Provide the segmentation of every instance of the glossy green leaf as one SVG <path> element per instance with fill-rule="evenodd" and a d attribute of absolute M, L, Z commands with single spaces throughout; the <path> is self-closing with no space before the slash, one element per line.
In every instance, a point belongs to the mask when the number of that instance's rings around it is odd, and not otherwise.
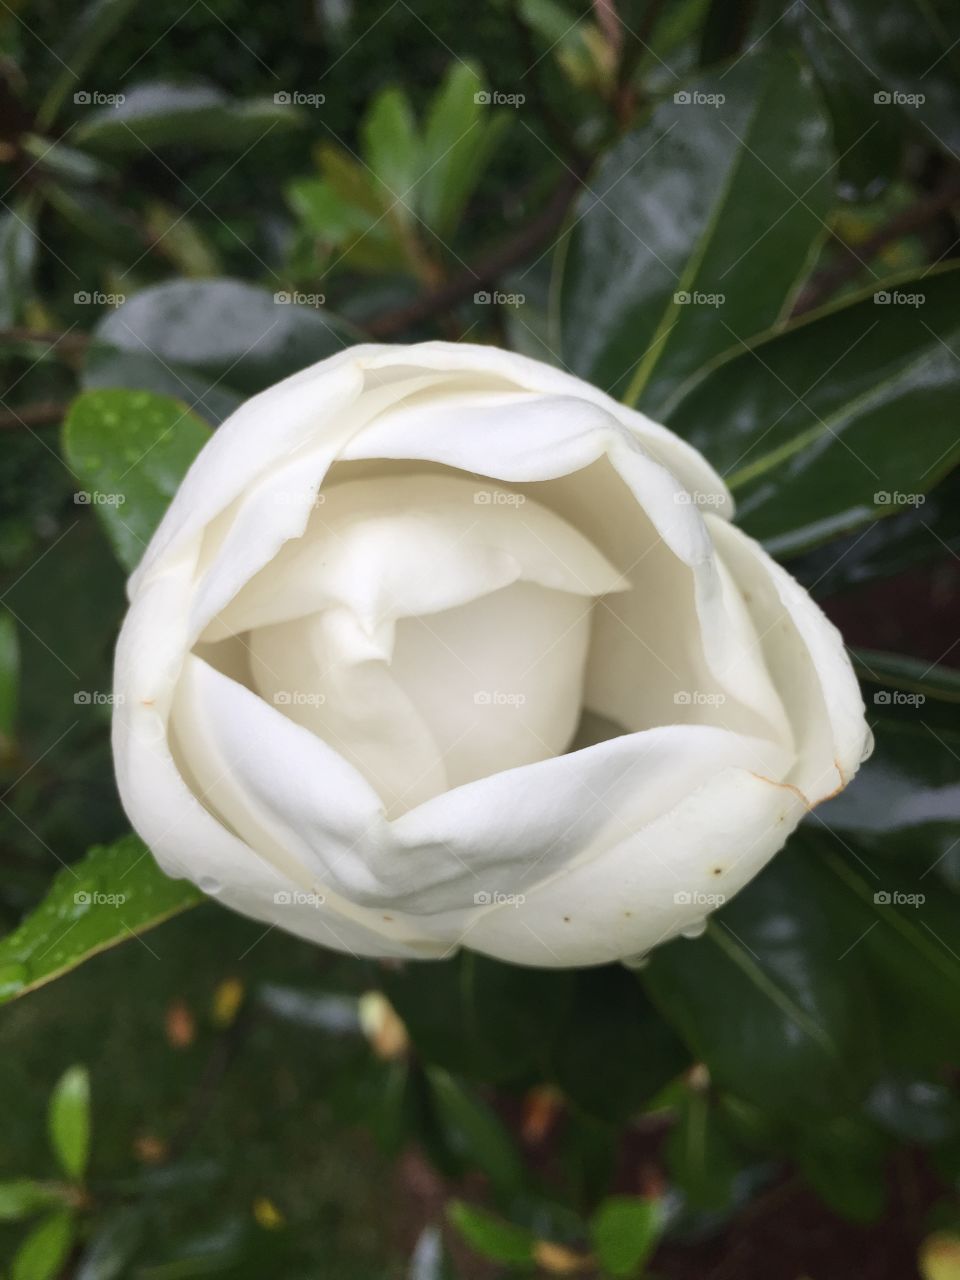
<path fill-rule="evenodd" d="M 483 1256 L 499 1263 L 522 1266 L 532 1264 L 535 1237 L 526 1229 L 498 1218 L 465 1202 L 454 1200 L 447 1206 L 447 1216 L 470 1246 Z"/>
<path fill-rule="evenodd" d="M 820 236 L 830 193 L 828 136 L 817 98 L 797 60 L 772 56 L 762 60 L 747 56 L 728 73 L 707 73 L 656 107 L 648 123 L 626 137 L 602 160 L 576 207 L 561 262 L 560 311 L 563 356 L 573 371 L 657 417 L 669 393 L 707 361 L 779 320 Z"/>
<path fill-rule="evenodd" d="M 412 221 L 412 208 L 416 202 L 415 188 L 422 171 L 422 152 L 415 119 L 407 94 L 396 86 L 384 90 L 375 98 L 363 120 L 361 132 L 365 160 L 380 188 L 380 195 L 385 207 L 391 208 L 394 217 L 403 222 Z"/>
<path fill-rule="evenodd" d="M 734 1180 L 745 1162 L 724 1127 L 722 1114 L 702 1088 L 684 1087 L 681 1095 L 676 1122 L 669 1136 L 666 1151 L 667 1161 L 672 1177 L 694 1209 L 719 1211 L 727 1208 L 734 1198 Z"/>
<path fill-rule="evenodd" d="M 12 1280 L 54 1280 L 66 1259 L 73 1241 L 75 1230 L 73 1215 L 67 1211 L 59 1211 L 46 1218 L 30 1233 L 13 1258 L 10 1275 Z"/>
<path fill-rule="evenodd" d="M 804 51 L 814 69 L 829 111 L 837 156 L 836 173 L 848 187 L 867 196 L 875 194 L 878 184 L 896 178 L 900 166 L 903 141 L 907 130 L 902 112 L 881 99 L 883 87 L 870 67 L 838 33 L 832 21 L 831 6 L 824 0 L 808 0 L 803 4 L 793 6 L 784 17 L 786 21 L 796 23 Z"/>
<path fill-rule="evenodd" d="M 295 295 L 282 290 L 275 293 L 237 280 L 176 280 L 143 290 L 97 324 L 83 374 L 86 388 L 122 387 L 177 396 L 208 421 L 219 422 L 245 398 L 308 365 L 343 349 L 353 338 L 342 322 L 319 305 L 298 305 Z"/>
<path fill-rule="evenodd" d="M 453 64 L 431 104 L 423 131 L 422 177 L 417 186 L 417 198 L 423 220 L 440 237 L 449 235 L 455 227 L 470 196 L 479 182 L 496 146 L 509 122 L 508 116 L 493 106 L 477 68 L 459 60 Z"/>
<path fill-rule="evenodd" d="M 888 1195 L 884 1163 L 888 1145 L 883 1136 L 864 1122 L 847 1117 L 837 1117 L 823 1125 L 811 1126 L 801 1136 L 794 1154 L 803 1176 L 826 1203 L 841 1216 L 857 1222 L 871 1222 L 881 1217 Z"/>
<path fill-rule="evenodd" d="M 114 154 L 134 154 L 155 149 L 182 148 L 187 140 L 193 153 L 199 150 L 242 152 L 266 139 L 271 133 L 301 126 L 304 118 L 300 110 L 289 102 L 264 99 L 236 102 L 217 88 L 202 86 L 183 86 L 170 82 L 154 82 L 125 90 L 123 102 L 90 111 L 72 135 L 74 143 L 98 152 Z"/>
<path fill-rule="evenodd" d="M 862 65 L 869 67 L 886 97 L 883 106 L 902 115 L 926 144 L 936 143 L 948 153 L 960 149 L 960 12 L 954 4 L 930 3 L 926 0 L 830 0 L 826 15 L 831 34 L 851 51 L 852 56 Z"/>
<path fill-rule="evenodd" d="M 550 1061 L 550 1074 L 563 1091 L 584 1110 L 602 1119 L 621 1122 L 649 1101 L 668 1081 L 689 1064 L 689 1053 L 670 1026 L 653 1007 L 631 973 L 618 965 L 578 971 L 574 1001 L 554 1043 Z"/>
<path fill-rule="evenodd" d="M 422 1059 L 455 1074 L 489 1081 L 516 1078 L 544 1064 L 572 996 L 572 974 L 511 966 L 471 952 L 463 952 L 454 959 L 440 963 L 410 964 L 384 975 L 384 989 L 405 1024 Z"/>
<path fill-rule="evenodd" d="M 141 841 L 131 834 L 110 845 L 95 846 L 81 861 L 58 872 L 43 902 L 26 916 L 18 928 L 0 941 L 0 1003 L 22 995 L 72 969 L 94 955 L 147 930 L 202 900 L 202 894 L 189 882 L 172 880 L 162 873 Z"/>
<path fill-rule="evenodd" d="M 960 702 L 960 671 L 907 656 L 874 650 L 858 649 L 850 653 L 859 678 L 875 685 L 891 686 L 907 692 L 922 693 L 925 697 L 950 702 Z M 876 705 L 890 705 L 891 698 L 877 698 Z"/>
<path fill-rule="evenodd" d="M 752 883 L 712 917 L 704 937 L 696 940 L 680 939 L 654 951 L 642 978 L 663 1015 L 677 1028 L 698 1059 L 705 1061 L 715 1084 L 789 1122 L 801 1112 L 809 1123 L 816 1114 L 831 1114 L 849 1108 L 874 1079 L 878 1069 L 875 1006 L 868 977 L 855 961 L 843 966 L 843 981 L 838 980 L 837 960 L 845 948 L 855 943 L 864 926 L 860 905 L 839 892 L 830 875 L 793 840 Z"/>
<path fill-rule="evenodd" d="M 605 1198 L 594 1214 L 590 1223 L 590 1236 L 597 1259 L 604 1271 L 615 1277 L 628 1277 L 636 1275 L 655 1247 L 662 1228 L 663 1215 L 661 1205 L 655 1200 L 622 1195 Z"/>
<path fill-rule="evenodd" d="M 960 271 L 949 266 L 875 290 L 811 316 L 730 355 L 696 380 L 667 414 L 668 425 L 705 452 L 736 493 L 739 523 L 778 555 L 792 554 L 820 541 L 918 503 L 960 457 L 960 362 L 954 353 L 960 334 L 957 304 Z M 923 430 L 904 430 L 908 421 L 923 423 Z"/>
<path fill-rule="evenodd" d="M 17 1178 L 0 1182 L 0 1222 L 18 1221 L 30 1216 L 42 1209 L 48 1208 L 62 1198 L 57 1187 L 25 1178 Z"/>
<path fill-rule="evenodd" d="M 938 703 L 916 671 L 909 683 L 898 677 L 888 685 L 866 684 L 865 689 L 868 715 L 876 738 L 873 756 L 862 766 L 854 784 L 817 811 L 810 826 L 831 830 L 856 847 L 877 876 L 888 874 L 891 865 L 932 885 L 945 885 L 960 892 L 960 789 L 956 757 L 960 750 L 960 729 L 938 722 L 937 709 L 941 706 L 948 722 L 956 719 L 957 709 L 953 695 Z M 952 673 L 944 678 L 950 694 L 954 695 Z M 875 861 L 876 856 L 888 860 L 886 868 Z"/>
<path fill-rule="evenodd" d="M 503 1195 L 517 1194 L 523 1183 L 523 1166 L 514 1144 L 494 1112 L 446 1072 L 433 1066 L 427 1073 L 446 1144 L 464 1161 L 467 1167 L 481 1170 L 489 1177 L 493 1186 Z"/>
<path fill-rule="evenodd" d="M 64 1173 L 75 1181 L 81 1181 L 85 1174 L 89 1157 L 91 1127 L 89 1074 L 86 1067 L 78 1064 L 67 1069 L 54 1087 L 48 1107 L 48 1127 L 51 1144 Z"/>
<path fill-rule="evenodd" d="M 64 458 L 84 488 L 78 490 L 74 501 L 92 507 L 102 521 L 121 562 L 127 570 L 134 568 L 194 457 L 210 437 L 209 427 L 177 400 L 143 391 L 97 390 L 83 393 L 74 400 L 63 427 Z"/>
<path fill-rule="evenodd" d="M 880 1081 L 872 1091 L 865 1105 L 865 1112 L 876 1124 L 903 1142 L 924 1145 L 937 1145 L 954 1140 L 960 1135 L 960 1101 L 949 1085 L 938 1082 L 901 1076 L 890 1076 Z"/>
<path fill-rule="evenodd" d="M 792 574 L 819 598 L 841 594 L 862 584 L 890 577 L 917 566 L 939 561 L 949 554 L 960 556 L 960 469 L 956 469 L 928 494 L 921 505 L 904 507 L 901 512 L 815 547 L 791 560 L 789 567 Z"/>
<path fill-rule="evenodd" d="M 65 36 L 62 46 L 62 57 L 58 58 L 58 74 L 44 97 L 37 115 L 38 128 L 45 129 L 52 123 L 68 95 L 84 92 L 82 80 L 100 49 L 111 39 L 133 6 L 135 0 L 93 0 L 82 7 Z"/>

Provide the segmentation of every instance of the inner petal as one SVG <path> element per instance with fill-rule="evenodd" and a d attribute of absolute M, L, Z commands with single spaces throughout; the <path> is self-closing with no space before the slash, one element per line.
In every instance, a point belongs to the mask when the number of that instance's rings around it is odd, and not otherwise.
<path fill-rule="evenodd" d="M 517 583 L 476 601 L 435 615 L 405 619 L 397 625 L 391 671 L 430 729 L 444 761 L 449 786 L 461 785 L 492 773 L 536 762 L 564 752 L 574 735 L 581 712 L 584 673 L 591 632 L 593 601 L 531 583 Z"/>
<path fill-rule="evenodd" d="M 461 476 L 420 476 L 350 481 L 332 489 L 329 505 L 319 507 L 304 537 L 288 544 L 272 564 L 247 586 L 206 633 L 202 648 L 216 651 L 239 635 L 248 649 L 251 686 L 284 715 L 320 736 L 339 752 L 374 786 L 392 817 L 446 790 L 502 770 L 543 760 L 567 750 L 579 720 L 595 598 L 622 589 L 624 580 L 586 538 L 560 517 L 524 496 Z"/>

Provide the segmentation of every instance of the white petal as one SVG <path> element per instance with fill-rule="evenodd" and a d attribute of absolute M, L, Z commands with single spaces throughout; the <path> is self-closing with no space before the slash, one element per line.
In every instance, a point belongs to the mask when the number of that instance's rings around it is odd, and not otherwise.
<path fill-rule="evenodd" d="M 451 473 L 447 475 L 412 475 L 365 479 L 332 485 L 324 491 L 302 537 L 291 539 L 218 615 L 204 633 L 209 641 L 335 607 L 347 607 L 372 631 L 384 621 L 446 610 L 521 580 L 584 595 L 600 595 L 625 585 L 606 559 L 571 525 L 524 495 Z"/>
<path fill-rule="evenodd" d="M 782 696 L 796 739 L 797 761 L 788 779 L 815 805 L 850 783 L 872 742 L 858 685 L 840 634 L 807 593 L 755 541 L 736 528 L 716 519 L 709 522 L 721 557 L 747 600 L 772 676 Z"/>

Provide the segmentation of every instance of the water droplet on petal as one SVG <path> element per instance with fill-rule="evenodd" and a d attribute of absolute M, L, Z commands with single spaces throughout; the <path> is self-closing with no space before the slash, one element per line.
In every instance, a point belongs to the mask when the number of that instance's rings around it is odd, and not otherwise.
<path fill-rule="evenodd" d="M 874 749 L 875 742 L 875 738 L 872 730 L 868 726 L 863 751 L 860 758 L 861 763 L 865 762 L 871 755 Z"/>
<path fill-rule="evenodd" d="M 624 957 L 621 962 L 624 967 L 635 970 L 640 970 L 646 967 L 649 962 L 649 957 L 647 952 L 639 952 L 632 955 Z"/>
<path fill-rule="evenodd" d="M 221 882 L 214 877 L 206 876 L 201 876 L 198 881 L 198 887 L 205 893 L 214 897 L 223 891 L 223 886 Z"/>
<path fill-rule="evenodd" d="M 704 919 L 694 923 L 681 930 L 681 936 L 687 939 L 695 939 L 700 937 L 705 933 L 707 926 L 707 921 Z"/>

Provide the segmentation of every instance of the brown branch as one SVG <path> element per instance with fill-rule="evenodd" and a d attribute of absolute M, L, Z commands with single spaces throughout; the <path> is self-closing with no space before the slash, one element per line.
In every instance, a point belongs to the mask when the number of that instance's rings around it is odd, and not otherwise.
<path fill-rule="evenodd" d="M 841 260 L 817 273 L 802 290 L 792 312 L 793 316 L 802 315 L 827 301 L 844 285 L 856 279 L 869 261 L 876 257 L 889 245 L 904 237 L 922 230 L 934 222 L 960 199 L 960 176 L 953 173 L 940 190 L 920 199 L 902 211 L 855 247 L 838 240 L 843 255 Z"/>
<path fill-rule="evenodd" d="M 59 348 L 64 355 L 80 355 L 84 353 L 90 341 L 88 334 L 80 332 L 67 332 L 35 330 L 25 327 L 14 326 L 0 329 L 0 344 L 9 343 L 37 343 Z"/>
<path fill-rule="evenodd" d="M 474 267 L 456 276 L 435 290 L 423 294 L 410 303 L 375 317 L 366 323 L 365 328 L 371 336 L 380 339 L 392 338 L 421 323 L 446 312 L 485 286 L 492 284 L 507 271 L 523 262 L 560 228 L 573 197 L 581 184 L 581 178 L 576 172 L 566 174 L 537 216 L 511 239 L 494 250 Z"/>
<path fill-rule="evenodd" d="M 69 408 L 65 402 L 43 401 L 22 406 L 18 409 L 0 413 L 0 431 L 13 429 L 41 427 L 61 424 Z"/>

